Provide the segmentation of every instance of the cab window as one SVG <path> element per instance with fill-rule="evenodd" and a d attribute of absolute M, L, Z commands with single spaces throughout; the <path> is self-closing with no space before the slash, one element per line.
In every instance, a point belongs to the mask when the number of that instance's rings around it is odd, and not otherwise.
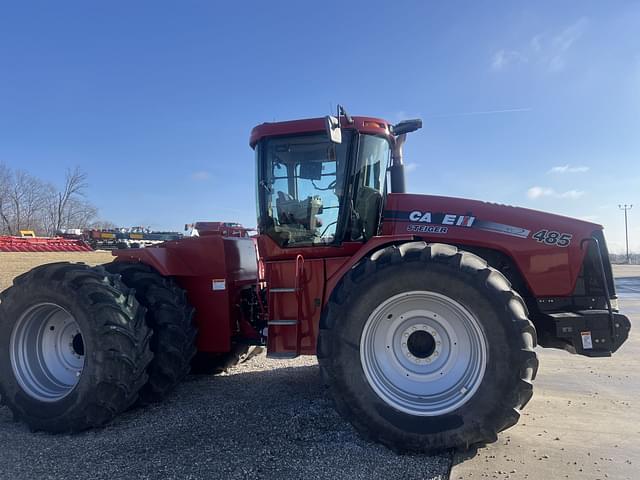
<path fill-rule="evenodd" d="M 332 144 L 324 134 L 288 137 L 278 137 L 265 140 L 261 146 L 259 155 L 263 155 L 263 177 L 259 184 L 259 195 L 261 217 L 259 221 L 261 231 L 269 235 L 282 246 L 306 246 L 333 243 L 335 239 L 343 193 L 345 170 L 351 134 L 346 135 L 341 144 Z"/>

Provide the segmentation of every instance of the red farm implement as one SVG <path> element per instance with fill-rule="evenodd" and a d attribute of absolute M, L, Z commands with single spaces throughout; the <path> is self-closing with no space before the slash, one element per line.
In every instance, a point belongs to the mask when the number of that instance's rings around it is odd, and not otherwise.
<path fill-rule="evenodd" d="M 92 251 L 91 247 L 82 240 L 71 239 L 67 239 L 59 237 L 42 237 L 38 238 L 5 236 L 0 236 L 0 252 L 71 252 Z"/>

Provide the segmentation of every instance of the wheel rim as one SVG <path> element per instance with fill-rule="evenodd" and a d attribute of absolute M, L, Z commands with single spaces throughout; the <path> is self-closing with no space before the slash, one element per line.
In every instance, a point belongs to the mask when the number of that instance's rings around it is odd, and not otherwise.
<path fill-rule="evenodd" d="M 453 411 L 467 402 L 477 390 L 484 376 L 487 358 L 487 341 L 478 320 L 462 305 L 449 297 L 434 292 L 422 291 L 412 291 L 396 295 L 382 302 L 368 318 L 361 336 L 360 352 L 361 362 L 368 383 L 382 400 L 397 410 L 414 415 L 427 416 L 437 416 Z"/>
<path fill-rule="evenodd" d="M 18 320 L 14 326 L 10 341 L 10 358 L 14 374 L 22 390 L 33 398 L 41 401 L 50 402 L 58 401 L 66 396 L 75 388 L 83 371 L 85 360 L 85 345 L 79 325 L 73 316 L 61 306 L 51 303 L 40 303 L 29 308 Z"/>

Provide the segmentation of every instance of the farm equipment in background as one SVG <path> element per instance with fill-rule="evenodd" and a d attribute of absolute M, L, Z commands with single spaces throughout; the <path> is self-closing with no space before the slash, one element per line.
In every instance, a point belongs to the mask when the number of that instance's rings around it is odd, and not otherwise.
<path fill-rule="evenodd" d="M 71 239 L 60 237 L 37 237 L 30 231 L 28 232 L 34 235 L 26 235 L 18 237 L 14 236 L 0 236 L 0 252 L 73 252 L 92 251 L 91 247 L 81 239 Z"/>
<path fill-rule="evenodd" d="M 219 235 L 229 237 L 248 237 L 250 232 L 254 231 L 254 229 L 246 228 L 240 224 L 235 222 L 197 222 L 192 224 L 186 224 L 185 227 L 186 236 Z"/>
<path fill-rule="evenodd" d="M 83 240 L 96 250 L 110 250 L 132 248 L 142 248 L 158 244 L 167 241 L 179 240 L 183 235 L 177 232 L 155 232 L 147 228 L 141 227 L 133 227 L 129 228 L 101 229 L 79 230 L 66 230 L 60 234 L 66 238 L 74 238 Z"/>
<path fill-rule="evenodd" d="M 135 403 L 158 401 L 186 376 L 194 359 L 212 369 L 233 364 L 250 345 L 266 346 L 270 358 L 294 358 L 300 355 L 317 355 L 321 373 L 339 413 L 365 437 L 401 451 L 436 451 L 494 442 L 498 433 L 514 425 L 531 396 L 538 365 L 536 343 L 590 357 L 608 357 L 627 340 L 631 322 L 620 312 L 601 225 L 532 210 L 472 200 L 406 193 L 402 150 L 407 134 L 422 127 L 419 119 L 392 124 L 377 118 L 351 117 L 340 107 L 337 116 L 258 125 L 251 133 L 250 145 L 256 152 L 258 216 L 258 236 L 250 237 L 238 227 L 195 228 L 200 234 L 146 248 L 115 251 L 116 261 L 100 267 L 72 264 L 43 265 L 20 276 L 0 297 L 0 395 L 16 416 L 34 428 L 52 432 L 77 431 L 104 424 Z"/>

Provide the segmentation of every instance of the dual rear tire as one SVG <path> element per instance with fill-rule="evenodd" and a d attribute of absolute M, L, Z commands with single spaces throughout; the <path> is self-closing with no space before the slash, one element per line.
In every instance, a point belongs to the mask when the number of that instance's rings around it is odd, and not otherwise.
<path fill-rule="evenodd" d="M 138 304 L 133 291 L 125 286 L 117 275 L 110 274 L 103 267 L 91 268 L 82 264 L 59 263 L 41 266 L 16 278 L 13 286 L 0 295 L 0 397 L 18 419 L 24 420 L 32 429 L 54 432 L 77 431 L 106 424 L 138 399 L 138 393 L 148 380 L 147 368 L 153 357 L 149 347 L 151 332 L 145 322 L 145 309 Z"/>
<path fill-rule="evenodd" d="M 78 431 L 106 424 L 118 414 L 136 403 L 143 404 L 160 400 L 189 372 L 190 362 L 194 355 L 196 330 L 192 322 L 193 310 L 187 303 L 185 293 L 171 279 L 165 278 L 149 267 L 141 264 L 116 263 L 92 268 L 82 264 L 59 263 L 40 266 L 16 278 L 13 286 L 0 295 L 0 398 L 13 412 L 15 417 L 24 421 L 33 429 L 54 432 Z"/>
<path fill-rule="evenodd" d="M 146 324 L 153 332 L 149 345 L 154 358 L 147 368 L 148 380 L 139 392 L 139 404 L 158 402 L 189 374 L 191 361 L 196 353 L 196 341 L 197 331 L 193 322 L 194 310 L 188 303 L 185 292 L 170 278 L 164 277 L 147 265 L 139 263 L 114 262 L 104 266 L 110 273 L 119 275 L 122 281 L 126 286 L 135 290 L 136 299 L 146 310 Z"/>

